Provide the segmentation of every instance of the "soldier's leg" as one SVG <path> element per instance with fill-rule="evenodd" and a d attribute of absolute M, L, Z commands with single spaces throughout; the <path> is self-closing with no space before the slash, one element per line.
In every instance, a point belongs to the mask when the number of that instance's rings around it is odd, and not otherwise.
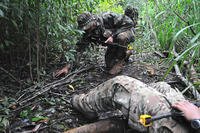
<path fill-rule="evenodd" d="M 119 44 L 120 45 L 124 47 L 121 47 L 113 45 L 108 46 L 105 56 L 106 67 L 110 74 L 116 74 L 120 72 L 122 70 L 124 62 L 128 60 L 129 56 L 131 55 L 130 52 L 127 52 L 127 48 L 126 47 L 128 43 L 134 41 L 134 35 L 132 30 L 128 30 L 124 32 L 123 32 L 118 35 L 117 36 L 114 40 L 114 42 Z"/>
<path fill-rule="evenodd" d="M 113 74 L 117 74 L 122 71 L 123 67 L 123 66 L 125 63 L 126 52 L 126 48 L 122 48 L 116 47 L 116 49 L 115 56 L 112 57 L 115 57 L 111 60 L 113 60 L 112 64 L 113 62 L 111 69 L 110 68 L 109 73 L 113 75 Z"/>
<path fill-rule="evenodd" d="M 116 40 L 120 45 L 124 46 L 128 47 L 127 46 L 130 42 L 134 42 L 134 33 L 133 29 L 129 30 L 128 30 L 119 34 L 116 39 Z M 126 60 L 124 61 L 128 60 L 129 56 L 131 55 L 129 51 L 128 53 L 127 50 L 128 49 L 120 48 L 118 50 L 118 58 L 121 59 Z"/>
<path fill-rule="evenodd" d="M 122 87 L 119 87 L 119 83 L 122 82 L 126 81 L 127 83 L 127 76 L 118 76 L 105 82 L 96 87 L 86 94 L 75 95 L 72 99 L 72 104 L 74 108 L 75 108 L 84 114 L 91 118 L 96 118 L 98 115 L 99 114 L 103 112 L 114 111 L 112 110 L 120 109 L 122 105 L 122 103 L 124 107 L 128 108 L 130 100 L 130 95 L 129 91 Z"/>
<path fill-rule="evenodd" d="M 105 112 L 117 109 L 121 109 L 123 107 L 127 109 L 129 108 L 130 104 L 129 105 L 130 100 L 131 99 L 129 98 L 138 100 L 139 101 L 135 101 L 134 105 L 139 105 L 137 104 L 142 102 L 137 99 L 142 99 L 138 97 L 143 97 L 143 95 L 162 95 L 158 92 L 152 92 L 154 91 L 150 86 L 150 89 L 147 85 L 140 81 L 130 77 L 126 76 L 116 76 L 116 77 L 109 80 L 101 84 L 95 88 L 91 90 L 86 94 L 75 95 L 72 99 L 72 105 L 77 109 L 83 113 L 86 114 L 92 114 L 97 116 L 98 113 Z M 133 94 L 137 95 L 134 97 L 130 96 Z"/>
<path fill-rule="evenodd" d="M 148 129 L 148 132 L 153 133 L 159 133 L 163 132 L 172 133 L 187 133 L 189 132 L 186 126 L 180 124 L 176 121 L 171 118 L 172 117 L 166 118 L 164 118 L 153 122 L 152 126 L 148 128 L 146 128 L 138 122 L 140 115 L 144 114 L 148 114 L 153 116 L 157 116 L 165 114 L 170 112 L 171 110 L 170 103 L 174 104 L 172 103 L 179 101 L 184 100 L 184 98 L 182 94 L 176 91 L 172 88 L 167 83 L 163 82 L 157 82 L 159 83 L 154 83 L 149 86 L 149 89 L 143 88 L 145 89 L 139 89 L 135 91 L 132 93 L 130 110 L 129 119 L 129 125 L 134 129 L 136 129 L 141 132 L 146 132 Z"/>
<path fill-rule="evenodd" d="M 105 54 L 105 59 L 106 67 L 108 70 L 112 69 L 112 67 L 116 64 L 117 60 L 117 47 L 108 46 L 107 49 L 106 53 Z"/>
<path fill-rule="evenodd" d="M 164 96 L 166 96 L 136 79 L 130 77 L 124 76 L 118 76 L 114 78 L 109 80 L 95 88 L 88 93 L 74 96 L 72 102 L 73 106 L 81 112 L 87 115 L 89 114 L 93 114 L 93 118 L 98 116 L 99 113 L 105 112 L 112 111 L 117 109 L 120 110 L 129 121 L 129 126 L 138 131 L 147 131 L 147 128 L 140 124 L 139 119 L 140 114 L 149 114 L 155 116 L 163 114 L 170 112 L 171 109 Z M 154 122 L 152 126 L 148 130 L 153 133 L 165 132 L 188 133 L 188 130 L 179 124 L 171 118 L 165 118 Z M 181 100 L 179 97 L 173 97 L 176 101 Z"/>
<path fill-rule="evenodd" d="M 166 97 L 167 99 L 168 97 L 169 102 L 173 103 L 177 101 L 177 99 L 180 100 L 185 100 L 184 96 L 182 94 L 179 90 L 173 89 L 170 85 L 165 82 L 156 82 L 158 83 L 153 83 L 149 84 L 152 88 L 161 93 L 165 95 Z"/>
<path fill-rule="evenodd" d="M 108 46 L 105 57 L 106 66 L 109 71 L 110 74 L 116 74 L 120 72 L 122 70 L 125 58 L 126 58 L 126 52 L 127 48 L 117 46 L 113 45 L 110 45 L 112 46 Z M 125 46 L 127 41 L 126 34 L 126 32 L 122 32 L 124 33 L 120 33 L 114 40 L 115 40 L 115 43 L 117 43 L 122 46 Z"/>

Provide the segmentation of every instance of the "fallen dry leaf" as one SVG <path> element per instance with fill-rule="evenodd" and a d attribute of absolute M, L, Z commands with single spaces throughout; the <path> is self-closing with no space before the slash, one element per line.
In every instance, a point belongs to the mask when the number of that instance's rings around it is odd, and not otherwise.
<path fill-rule="evenodd" d="M 68 85 L 71 90 L 72 88 L 73 92 L 75 90 L 73 86 L 72 85 Z"/>
<path fill-rule="evenodd" d="M 149 76 L 154 76 L 155 74 L 155 69 L 154 68 L 150 66 L 146 66 L 147 72 Z"/>

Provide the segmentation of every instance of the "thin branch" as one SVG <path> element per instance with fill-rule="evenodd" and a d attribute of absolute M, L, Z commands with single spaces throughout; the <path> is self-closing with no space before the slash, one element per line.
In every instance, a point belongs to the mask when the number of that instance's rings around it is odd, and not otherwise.
<path fill-rule="evenodd" d="M 189 86 L 186 88 L 188 88 L 187 91 L 189 89 L 193 95 L 196 99 L 200 99 L 200 94 L 199 93 L 190 81 L 187 80 L 181 73 L 179 68 L 177 64 L 174 65 L 174 66 L 176 73 L 177 76 L 180 80 L 181 78 L 181 81 L 185 83 L 185 85 Z M 176 57 L 178 55 L 175 50 L 175 46 L 173 49 L 173 52 Z M 185 90 L 186 92 L 186 89 Z"/>
<path fill-rule="evenodd" d="M 9 72 L 2 67 L 0 67 L 0 71 L 1 70 L 7 74 L 13 79 L 20 84 L 21 84 L 21 82 Z"/>
<path fill-rule="evenodd" d="M 194 83 L 200 82 L 200 78 L 199 80 L 197 72 L 195 69 L 194 65 L 191 65 L 190 70 L 190 80 Z"/>
<path fill-rule="evenodd" d="M 181 78 L 181 82 L 182 81 L 188 86 L 190 86 L 187 88 L 191 91 L 193 95 L 196 99 L 200 99 L 200 94 L 199 93 L 195 88 L 191 82 L 190 82 L 184 77 L 183 76 L 181 73 L 179 68 L 177 64 L 175 65 L 174 66 L 175 70 L 177 75 L 180 80 Z"/>
<path fill-rule="evenodd" d="M 32 53 L 31 48 L 31 42 L 30 37 L 31 39 L 30 34 L 30 29 L 28 32 L 29 40 L 28 39 L 29 52 L 29 66 L 30 78 L 33 83 L 33 79 L 32 68 L 32 58 L 31 51 Z M 29 27 L 29 23 L 28 26 Z M 29 29 L 30 28 L 28 28 L 28 29 Z"/>
<path fill-rule="evenodd" d="M 35 27 L 36 35 L 36 46 L 37 50 L 36 54 L 37 53 L 36 57 L 36 61 L 37 63 L 36 62 L 37 76 L 37 82 L 39 82 L 40 78 L 40 31 L 39 30 L 40 26 L 40 22 L 39 24 L 40 20 L 40 16 L 39 18 L 40 13 L 39 15 L 40 5 L 39 0 L 36 0 L 35 3 L 37 7 L 36 12 L 37 13 L 36 18 L 36 29 Z"/>
<path fill-rule="evenodd" d="M 39 96 L 44 93 L 52 89 L 53 88 L 57 87 L 62 85 L 71 83 L 74 77 L 79 74 L 92 68 L 93 68 L 93 66 L 89 66 L 89 67 L 77 70 L 77 71 L 71 73 L 65 77 L 52 83 L 46 85 L 40 88 L 42 89 L 39 90 L 31 96 L 28 96 L 21 101 L 16 104 L 23 105 L 28 102 Z"/>

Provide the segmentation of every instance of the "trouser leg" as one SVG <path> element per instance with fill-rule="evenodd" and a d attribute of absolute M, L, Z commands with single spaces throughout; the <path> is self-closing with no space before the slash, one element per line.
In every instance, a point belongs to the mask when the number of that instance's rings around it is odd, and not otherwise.
<path fill-rule="evenodd" d="M 173 103 L 180 100 L 185 99 L 181 95 L 181 93 L 176 93 L 167 85 L 162 83 L 154 85 L 155 89 L 137 80 L 130 77 L 124 76 L 117 76 L 114 78 L 109 80 L 95 88 L 86 94 L 77 95 L 73 97 L 72 102 L 73 107 L 88 116 L 88 114 L 93 114 L 92 118 L 98 117 L 98 114 L 105 112 L 112 111 L 117 109 L 121 111 L 126 118 L 128 119 L 128 123 L 130 127 L 138 131 L 143 132 L 148 130 L 138 121 L 141 114 L 148 114 L 156 116 L 170 112 L 171 108 L 166 100 L 163 96 L 165 96 Z M 154 122 L 153 121 L 153 125 L 149 128 L 151 133 L 159 133 L 169 131 L 173 131 L 177 133 L 188 133 L 187 128 L 179 124 L 171 118 L 165 118 Z M 167 88 L 167 92 L 165 91 Z M 159 92 L 164 92 L 162 93 Z"/>
<path fill-rule="evenodd" d="M 132 30 L 128 30 L 124 32 L 123 32 L 119 34 L 118 34 L 116 38 L 114 38 L 114 43 L 117 43 L 123 47 L 121 47 L 112 45 L 108 46 L 105 56 L 106 67 L 109 69 L 112 69 L 113 66 L 120 62 L 120 63 L 125 61 L 129 59 L 130 53 L 131 52 L 127 53 L 127 48 L 126 48 L 128 44 L 129 43 L 134 41 L 134 34 Z"/>
<path fill-rule="evenodd" d="M 90 118 L 95 118 L 99 115 L 98 114 L 104 113 L 109 111 L 113 111 L 117 109 L 125 108 L 129 108 L 130 94 L 125 88 L 114 82 L 118 82 L 116 81 L 120 79 L 114 78 L 116 79 L 109 80 L 102 84 L 97 87 L 91 91 L 86 94 L 76 95 L 73 97 L 72 102 L 73 107 L 75 108 Z"/>
<path fill-rule="evenodd" d="M 126 48 L 122 48 L 117 46 L 108 46 L 105 56 L 106 69 L 107 68 L 109 70 L 113 68 L 113 66 L 120 62 L 126 58 Z"/>
<path fill-rule="evenodd" d="M 109 71 L 116 63 L 117 59 L 116 57 L 117 49 L 116 47 L 109 46 L 108 45 L 107 50 L 105 54 L 105 59 L 106 67 Z"/>

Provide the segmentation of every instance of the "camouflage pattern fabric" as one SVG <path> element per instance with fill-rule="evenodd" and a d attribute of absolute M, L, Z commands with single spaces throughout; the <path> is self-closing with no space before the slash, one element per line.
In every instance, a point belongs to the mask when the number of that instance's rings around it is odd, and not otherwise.
<path fill-rule="evenodd" d="M 130 5 L 128 5 L 125 10 L 124 14 L 131 18 L 134 24 L 134 27 L 136 27 L 138 18 L 139 13 L 138 15 L 138 10 Z"/>
<path fill-rule="evenodd" d="M 148 128 L 145 127 L 139 123 L 139 116 L 142 114 L 149 114 L 153 116 L 170 112 L 170 107 L 168 103 L 164 97 L 166 97 L 172 104 L 177 101 L 184 100 L 184 98 L 181 93 L 172 89 L 169 85 L 164 82 L 160 82 L 149 85 L 143 83 L 136 79 L 126 76 L 118 76 L 105 82 L 95 88 L 86 94 L 76 95 L 73 97 L 72 102 L 73 106 L 78 110 L 91 118 L 98 117 L 99 114 L 110 111 L 119 110 L 121 111 L 128 121 L 128 125 L 135 130 L 140 132 L 161 133 L 189 133 L 188 129 L 175 121 L 171 118 L 164 118 L 160 120 L 153 122 L 152 126 Z"/>
<path fill-rule="evenodd" d="M 82 51 L 90 44 L 98 44 L 102 45 L 110 36 L 113 36 L 113 39 L 114 43 L 118 43 L 119 45 L 127 47 L 125 46 L 129 45 L 127 44 L 134 41 L 134 24 L 132 20 L 128 17 L 125 15 L 118 14 L 110 12 L 106 12 L 99 15 L 94 15 L 92 16 L 96 19 L 93 20 L 97 22 L 97 27 L 93 30 L 89 32 L 87 31 L 86 30 L 82 38 L 77 44 L 77 51 Z M 109 46 L 105 56 L 105 60 L 107 68 L 112 68 L 116 61 L 123 59 L 127 56 L 125 54 L 127 49 L 125 48 L 120 47 L 118 48 L 111 45 Z M 91 24 L 93 23 L 89 23 L 87 24 Z"/>
<path fill-rule="evenodd" d="M 111 46 L 108 46 L 105 56 L 105 60 L 107 68 L 109 69 L 113 67 L 118 62 L 122 60 L 126 60 L 126 54 L 127 48 L 120 47 L 109 45 Z M 116 40 L 115 39 L 113 40 L 120 44 L 124 46 L 127 46 L 129 42 L 133 42 L 134 40 L 134 33 L 132 29 L 130 30 L 128 30 L 117 35 Z"/>
<path fill-rule="evenodd" d="M 122 45 L 126 45 L 126 43 L 133 41 L 134 41 L 134 33 L 133 22 L 130 18 L 125 15 L 118 14 L 110 12 L 105 12 L 105 13 L 98 15 L 93 15 L 94 19 L 97 23 L 97 27 L 92 31 L 88 32 L 89 31 L 85 31 L 85 32 L 81 40 L 81 41 L 77 42 L 81 45 L 82 43 L 83 45 L 87 42 L 88 43 L 94 42 L 95 43 L 100 43 L 106 41 L 106 39 L 112 35 L 114 39 L 117 42 Z"/>

